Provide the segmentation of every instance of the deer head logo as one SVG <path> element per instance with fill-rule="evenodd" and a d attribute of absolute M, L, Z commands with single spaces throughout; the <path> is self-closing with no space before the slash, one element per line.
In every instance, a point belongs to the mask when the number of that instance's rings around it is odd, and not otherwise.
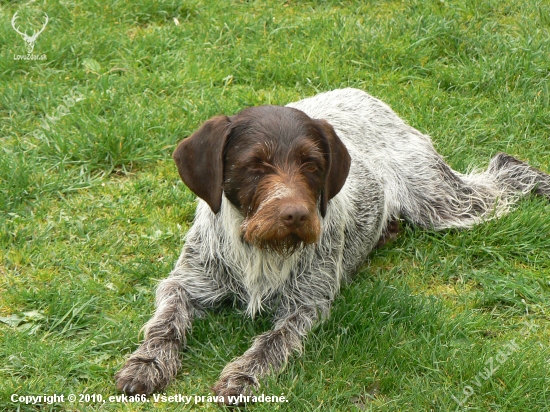
<path fill-rule="evenodd" d="M 16 21 L 18 17 L 18 12 L 16 12 L 13 17 L 11 23 L 13 28 L 18 34 L 22 36 L 25 42 L 27 43 L 26 46 L 28 54 L 32 54 L 36 41 L 38 37 L 44 30 L 49 20 L 48 14 L 44 13 L 45 17 L 44 23 L 42 27 L 39 31 L 33 30 L 32 36 L 30 36 L 25 32 L 21 32 L 16 26 Z"/>

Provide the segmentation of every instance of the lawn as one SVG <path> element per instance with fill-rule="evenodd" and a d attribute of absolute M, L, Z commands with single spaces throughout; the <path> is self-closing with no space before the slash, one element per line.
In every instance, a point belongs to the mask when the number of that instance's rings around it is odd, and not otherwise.
<path fill-rule="evenodd" d="M 261 104 L 283 104 L 324 91 L 347 86 L 360 88 L 385 101 L 410 124 L 433 138 L 435 146 L 455 169 L 485 168 L 491 155 L 503 150 L 545 171 L 550 171 L 550 3 L 540 0 L 236 1 L 228 2 L 152 0 L 72 1 L 0 1 L 0 411 L 147 411 L 155 409 L 218 410 L 207 401 L 188 404 L 150 399 L 143 403 L 102 402 L 116 394 L 113 376 L 137 345 L 139 331 L 154 309 L 154 287 L 173 268 L 194 215 L 194 195 L 180 182 L 171 154 L 177 143 L 211 116 Z M 430 232 L 405 224 L 399 239 L 376 252 L 334 303 L 331 318 L 320 324 L 308 338 L 302 357 L 295 357 L 281 375 L 263 381 L 261 393 L 286 397 L 289 403 L 257 403 L 250 410 L 343 411 L 550 411 L 549 339 L 550 283 L 550 203 L 529 197 L 509 215 L 465 231 Z M 253 337 L 271 327 L 269 314 L 250 320 L 242 308 L 229 306 L 195 321 L 178 379 L 165 390 L 165 395 L 207 396 L 224 364 L 245 351 Z M 31 59 L 26 61 L 27 45 L 10 23 L 17 11 L 16 28 L 31 34 L 50 19 L 35 43 Z M 65 399 L 26 405 L 18 396 L 63 395 Z"/>

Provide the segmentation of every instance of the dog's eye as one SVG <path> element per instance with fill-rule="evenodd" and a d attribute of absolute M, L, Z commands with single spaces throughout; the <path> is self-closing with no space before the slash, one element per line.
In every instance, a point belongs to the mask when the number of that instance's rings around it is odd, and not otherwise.
<path fill-rule="evenodd" d="M 302 165 L 302 168 L 305 172 L 314 173 L 318 170 L 318 166 L 314 163 L 306 163 Z"/>
<path fill-rule="evenodd" d="M 269 156 L 263 156 L 252 155 L 247 161 L 246 166 L 248 171 L 255 174 L 259 175 L 263 175 L 271 173 L 274 169 L 273 162 L 273 158 Z"/>
<path fill-rule="evenodd" d="M 250 167 L 250 172 L 255 175 L 262 175 L 266 173 L 265 169 L 261 167 L 252 167 L 251 169 Z"/>
<path fill-rule="evenodd" d="M 262 175 L 266 173 L 266 165 L 264 161 L 262 160 L 258 160 L 251 162 L 248 166 L 248 171 L 252 173 L 258 175 Z"/>

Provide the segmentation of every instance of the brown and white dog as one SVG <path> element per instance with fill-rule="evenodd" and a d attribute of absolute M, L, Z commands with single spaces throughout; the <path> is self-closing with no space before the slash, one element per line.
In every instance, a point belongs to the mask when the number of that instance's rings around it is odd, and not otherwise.
<path fill-rule="evenodd" d="M 461 174 L 451 169 L 433 147 L 430 138 L 404 123 L 387 105 L 360 90 L 340 89 L 284 106 L 251 107 L 231 117 L 221 116 L 209 120 L 195 133 L 181 142 L 173 156 L 184 183 L 200 198 L 194 223 L 186 236 L 186 243 L 173 272 L 158 287 L 155 314 L 145 326 L 145 339 L 116 376 L 118 389 L 129 394 L 146 394 L 162 389 L 175 377 L 180 366 L 179 351 L 184 344 L 194 315 L 232 294 L 245 304 L 250 315 L 266 308 L 274 314 L 274 329 L 257 337 L 249 350 L 225 367 L 212 390 L 230 404 L 242 402 L 238 395 L 251 393 L 264 375 L 281 371 L 293 352 L 300 351 L 303 339 L 317 321 L 328 314 L 330 306 L 341 285 L 364 261 L 368 252 L 394 234 L 396 219 L 403 218 L 414 224 L 435 229 L 466 227 L 506 213 L 518 198 L 531 192 L 550 198 L 550 176 L 506 154 L 497 153 L 484 173 Z"/>

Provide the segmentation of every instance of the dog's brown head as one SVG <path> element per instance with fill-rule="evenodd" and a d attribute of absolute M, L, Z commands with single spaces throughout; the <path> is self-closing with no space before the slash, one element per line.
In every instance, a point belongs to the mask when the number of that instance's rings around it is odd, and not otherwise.
<path fill-rule="evenodd" d="M 305 244 L 315 243 L 320 235 L 320 224 L 317 207 L 322 217 L 326 215 L 327 203 L 342 189 L 348 174 L 351 160 L 348 152 L 330 124 L 324 120 L 313 119 L 297 109 L 275 106 L 261 106 L 246 109 L 233 117 L 219 116 L 208 120 L 200 129 L 180 143 L 173 155 L 180 175 L 185 184 L 198 196 L 208 203 L 214 213 L 218 213 L 221 207 L 222 193 L 244 216 L 241 233 L 245 241 L 262 249 L 266 249 L 287 255 Z"/>

